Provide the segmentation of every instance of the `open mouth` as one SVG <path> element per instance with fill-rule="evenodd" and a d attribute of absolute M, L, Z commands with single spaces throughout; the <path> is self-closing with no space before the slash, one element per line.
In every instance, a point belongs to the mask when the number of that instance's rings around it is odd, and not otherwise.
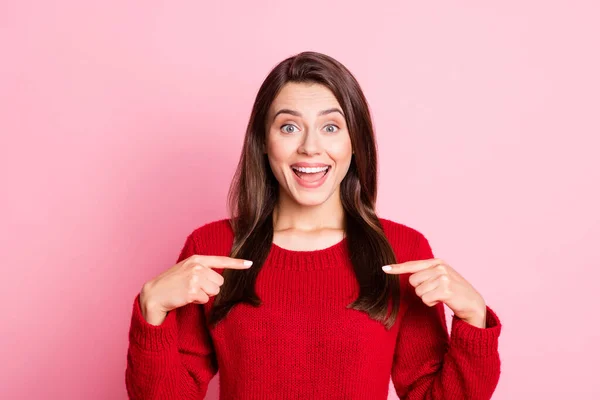
<path fill-rule="evenodd" d="M 299 167 L 291 166 L 293 172 L 301 179 L 306 182 L 317 182 L 324 178 L 327 175 L 331 168 L 331 166 L 319 167 Z"/>

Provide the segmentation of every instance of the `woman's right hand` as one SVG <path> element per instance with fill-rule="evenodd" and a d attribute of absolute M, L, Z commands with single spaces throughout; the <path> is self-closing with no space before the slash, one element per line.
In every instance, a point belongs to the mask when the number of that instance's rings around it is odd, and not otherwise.
<path fill-rule="evenodd" d="M 208 302 L 210 297 L 218 294 L 225 279 L 211 268 L 248 269 L 252 263 L 245 260 L 221 256 L 212 256 L 195 255 L 183 260 L 144 284 L 140 294 L 140 305 L 142 313 L 147 322 L 153 325 L 161 325 L 168 312 L 172 310 L 190 303 L 203 304 Z"/>

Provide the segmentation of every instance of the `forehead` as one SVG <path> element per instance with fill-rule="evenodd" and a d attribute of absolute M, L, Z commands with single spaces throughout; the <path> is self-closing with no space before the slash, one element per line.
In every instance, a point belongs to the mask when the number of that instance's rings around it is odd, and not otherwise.
<path fill-rule="evenodd" d="M 303 114 L 315 114 L 325 109 L 336 107 L 342 109 L 334 94 L 328 88 L 320 84 L 314 83 L 295 83 L 290 82 L 283 87 L 273 101 L 269 111 L 270 115 L 283 108 L 295 109 Z"/>

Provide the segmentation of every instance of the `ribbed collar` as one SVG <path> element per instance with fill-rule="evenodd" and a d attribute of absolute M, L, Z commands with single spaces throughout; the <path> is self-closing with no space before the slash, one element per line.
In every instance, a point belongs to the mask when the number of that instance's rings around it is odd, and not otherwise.
<path fill-rule="evenodd" d="M 320 270 L 339 267 L 341 264 L 349 262 L 349 253 L 347 247 L 347 240 L 345 236 L 342 240 L 331 246 L 323 249 L 308 251 L 289 250 L 272 243 L 266 263 L 273 265 L 273 267 L 282 269 L 299 271 Z"/>

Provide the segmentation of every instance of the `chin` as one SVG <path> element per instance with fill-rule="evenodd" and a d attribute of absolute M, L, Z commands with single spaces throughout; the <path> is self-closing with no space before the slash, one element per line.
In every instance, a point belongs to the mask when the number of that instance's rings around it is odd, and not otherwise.
<path fill-rule="evenodd" d="M 316 200 L 296 199 L 295 200 L 299 205 L 307 207 L 312 207 L 319 206 L 325 203 L 325 199 L 317 200 Z"/>
<path fill-rule="evenodd" d="M 331 196 L 331 191 L 326 193 L 312 193 L 308 194 L 296 193 L 290 197 L 295 201 L 295 202 L 302 206 L 310 207 L 319 206 L 325 203 Z"/>

